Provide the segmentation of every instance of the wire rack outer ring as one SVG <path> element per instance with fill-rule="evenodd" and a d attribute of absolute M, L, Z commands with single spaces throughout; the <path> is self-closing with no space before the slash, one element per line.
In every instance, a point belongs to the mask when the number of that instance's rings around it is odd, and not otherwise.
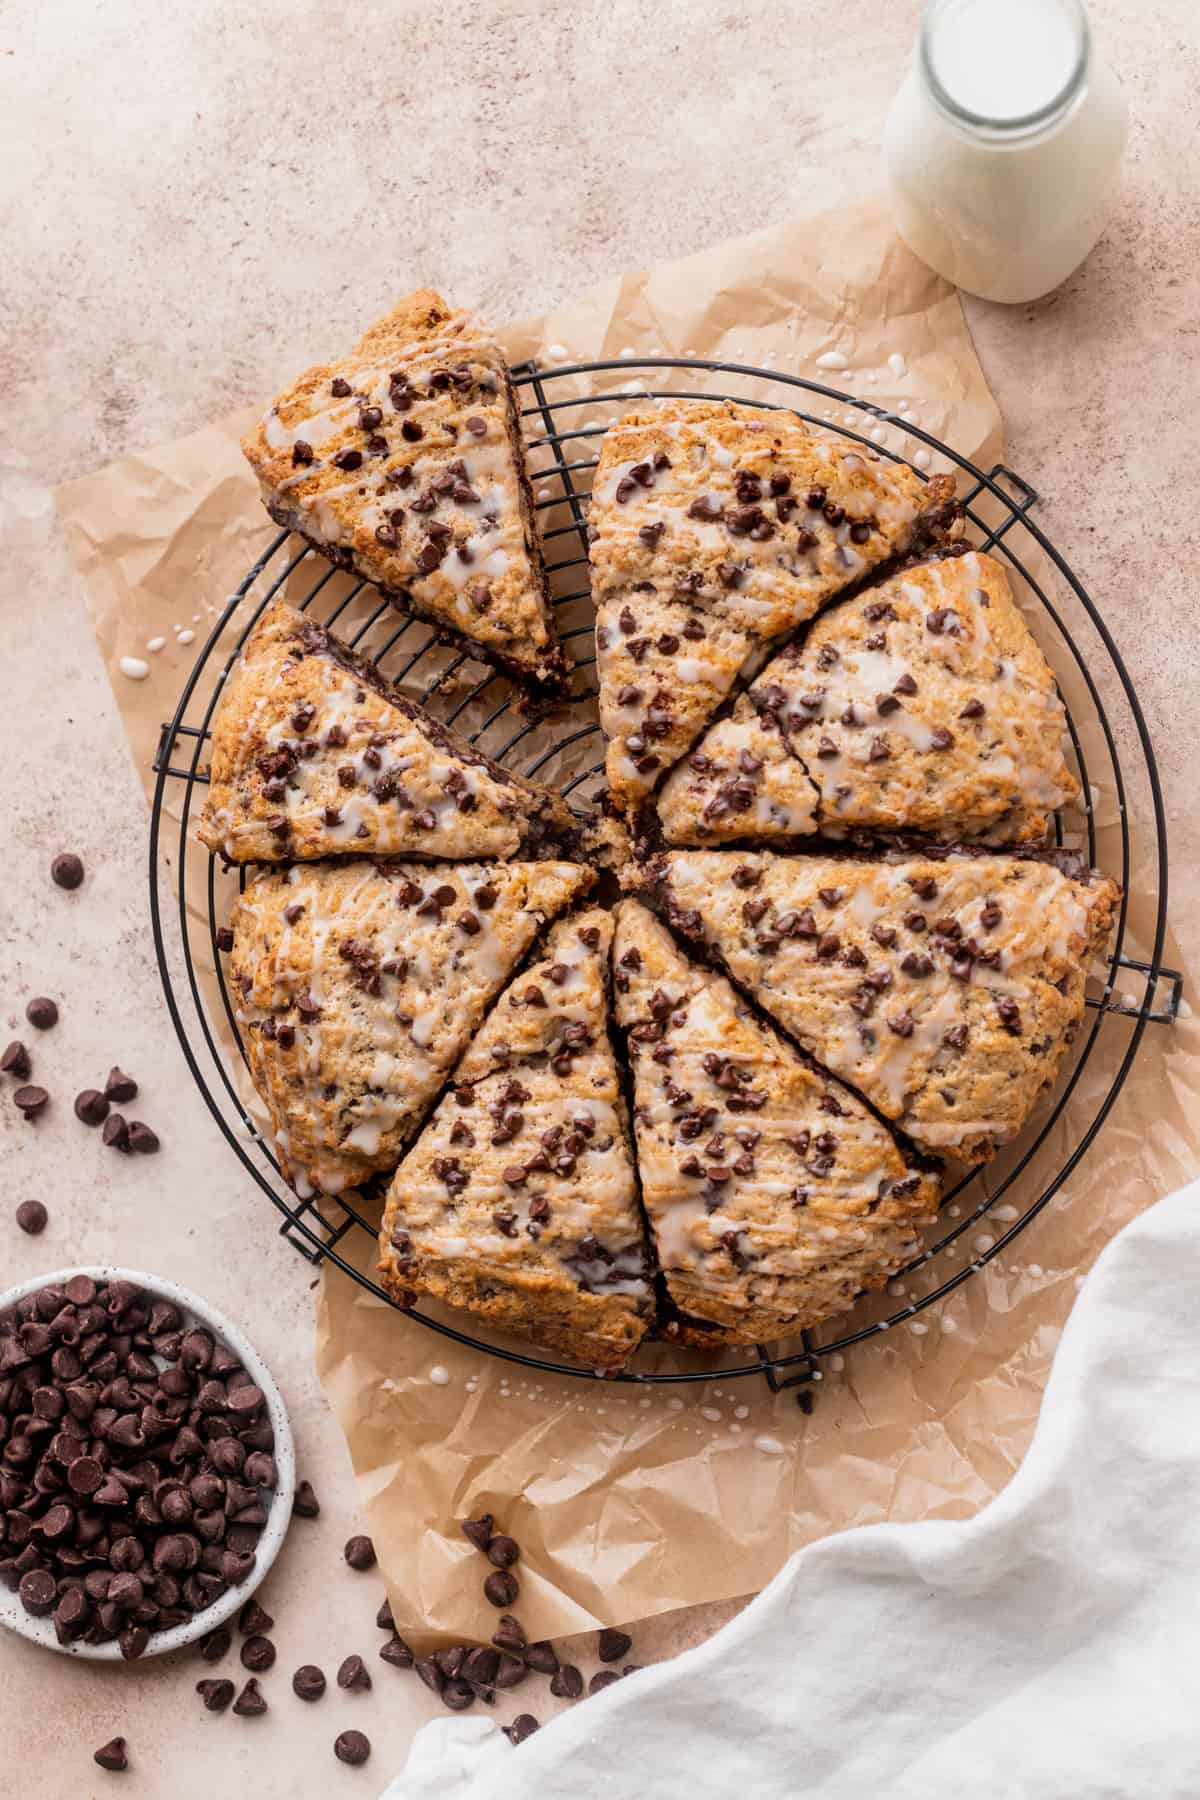
<path fill-rule="evenodd" d="M 1118 1013 L 1134 1021 L 1125 1051 L 1085 1131 L 1052 1176 L 1002 1235 L 931 1291 L 881 1319 L 847 1329 L 825 1343 L 801 1333 L 798 1350 L 776 1354 L 756 1345 L 753 1359 L 735 1367 L 643 1371 L 632 1367 L 613 1377 L 506 1345 L 491 1344 L 414 1308 L 407 1316 L 440 1335 L 484 1354 L 551 1374 L 637 1384 L 672 1384 L 760 1375 L 774 1392 L 819 1377 L 819 1360 L 903 1322 L 943 1299 L 1004 1250 L 1050 1201 L 1090 1148 L 1130 1072 L 1148 1024 L 1174 1022 L 1181 999 L 1182 976 L 1162 964 L 1167 898 L 1166 822 L 1156 762 L 1141 705 L 1110 632 L 1078 577 L 1029 514 L 1040 495 L 1003 464 L 984 471 L 914 424 L 879 406 L 807 378 L 730 363 L 695 359 L 649 358 L 599 361 L 545 369 L 529 364 L 513 372 L 518 390 L 533 397 L 523 409 L 530 451 L 549 450 L 553 460 L 535 479 L 560 485 L 538 508 L 565 505 L 570 522 L 544 534 L 554 582 L 584 580 L 555 600 L 560 606 L 586 598 L 587 545 L 580 475 L 595 468 L 595 458 L 575 455 L 603 434 L 607 421 L 580 421 L 575 409 L 630 402 L 613 392 L 551 398 L 555 384 L 618 371 L 701 371 L 788 390 L 785 403 L 754 398 L 758 405 L 784 404 L 818 427 L 825 422 L 799 404 L 799 394 L 815 396 L 862 420 L 862 431 L 839 423 L 838 434 L 878 451 L 869 433 L 881 425 L 908 435 L 945 459 L 969 485 L 960 496 L 983 549 L 1000 553 L 1028 583 L 1074 659 L 1107 747 L 1120 814 L 1122 898 L 1103 993 L 1089 1001 L 1094 1020 L 1069 1074 L 1060 1081 L 1054 1107 L 999 1188 L 898 1275 L 924 1267 L 976 1225 L 1029 1164 L 1074 1091 L 1106 1017 Z M 223 682 L 257 616 L 311 553 L 306 547 L 286 562 L 245 622 L 238 644 L 216 671 L 200 725 L 189 723 L 190 710 L 225 630 L 284 549 L 289 534 L 281 532 L 252 566 L 213 627 L 159 741 L 149 843 L 149 881 L 153 939 L 167 1006 L 189 1068 L 215 1120 L 243 1166 L 284 1217 L 280 1230 L 312 1265 L 328 1261 L 379 1298 L 393 1304 L 383 1289 L 338 1249 L 342 1239 L 356 1226 L 374 1235 L 374 1225 L 346 1200 L 333 1203 L 340 1220 L 293 1194 L 237 1094 L 204 1007 L 193 955 L 185 854 L 194 791 L 207 780 L 200 761 Z M 1093 627 L 1130 716 L 1153 816 L 1157 893 L 1152 944 L 1147 961 L 1124 955 L 1131 856 L 1126 782 L 1113 731 L 1092 673 L 1055 606 L 1013 550 L 1010 534 L 1018 526 L 1050 561 Z M 175 874 L 184 981 L 176 986 L 162 908 L 167 783 L 184 783 Z M 233 1017 L 216 943 L 215 858 L 209 858 L 207 890 L 207 949 L 216 964 L 228 1021 Z M 644 399 L 743 397 L 657 386 L 644 393 Z M 1131 1004 L 1116 992 L 1119 973 L 1143 979 L 1143 999 Z M 1088 772 L 1077 724 L 1068 711 L 1068 726 L 1086 794 Z M 314 557 L 316 578 L 303 605 L 308 606 L 336 573 Z M 499 679 L 489 673 L 451 713 L 451 721 Z M 192 1039 L 196 1028 L 221 1083 L 214 1087 Z M 406 677 L 437 642 L 433 633 L 399 671 Z M 569 731 L 562 744 L 572 744 L 600 731 L 596 722 Z M 180 741 L 192 745 L 189 767 L 176 767 L 172 759 Z M 470 659 L 461 653 L 435 679 L 430 692 Z M 967 1175 L 944 1199 L 943 1210 L 968 1189 L 975 1176 Z M 524 725 L 501 749 L 505 761 L 531 729 Z M 572 790 L 601 771 L 602 757 L 568 785 Z M 558 560 L 555 539 L 573 539 L 574 555 Z M 1089 805 L 1086 826 L 1090 857 L 1095 860 L 1095 826 Z M 505 702 L 472 737 L 479 738 L 509 710 Z M 378 659 L 381 663 L 413 621 L 396 630 Z M 985 503 L 1000 515 L 989 523 L 977 510 Z M 368 585 L 359 581 L 333 617 Z M 885 447 L 881 454 L 900 464 L 909 459 Z M 388 610 L 381 603 L 364 631 Z M 1156 1004 L 1161 984 L 1168 990 L 1165 1005 Z M 587 706 L 595 693 L 578 695 Z"/>

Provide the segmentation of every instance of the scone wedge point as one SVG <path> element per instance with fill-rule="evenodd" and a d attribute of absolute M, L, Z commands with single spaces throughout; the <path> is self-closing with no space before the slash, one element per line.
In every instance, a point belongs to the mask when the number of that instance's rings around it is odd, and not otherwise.
<path fill-rule="evenodd" d="M 635 899 L 621 902 L 614 952 L 617 1018 L 626 1035 L 634 1082 L 634 1118 L 643 1199 L 665 1285 L 675 1311 L 666 1335 L 699 1345 L 755 1343 L 791 1335 L 849 1307 L 861 1291 L 881 1285 L 918 1251 L 918 1230 L 935 1218 L 940 1181 L 926 1169 L 910 1167 L 887 1127 L 836 1081 L 810 1064 L 771 1024 L 760 1019 L 728 981 L 683 953 L 663 924 Z"/>
<path fill-rule="evenodd" d="M 474 1314 L 487 1324 L 565 1352 L 595 1369 L 616 1370 L 628 1359 L 654 1318 L 632 1153 L 609 1028 L 610 949 L 614 916 L 595 908 L 558 920 L 549 933 L 544 955 L 521 972 L 502 995 L 453 1075 L 452 1086 L 398 1169 L 389 1190 L 380 1238 L 380 1269 L 386 1288 L 404 1304 L 423 1293 Z"/>
<path fill-rule="evenodd" d="M 590 562 L 597 615 L 597 662 L 610 791 L 621 808 L 635 809 L 708 724 L 738 678 L 751 672 L 776 644 L 831 599 L 881 565 L 954 526 L 957 516 L 951 477 L 923 478 L 861 446 L 816 432 L 793 414 L 722 401 L 691 401 L 631 412 L 612 425 L 603 441 L 589 509 Z"/>
<path fill-rule="evenodd" d="M 229 680 L 213 723 L 211 779 L 197 834 L 208 847 L 234 863 L 291 861 L 329 856 L 371 854 L 452 859 L 543 855 L 574 844 L 577 825 L 558 794 L 525 781 L 491 760 L 385 683 L 376 670 L 325 629 L 281 600 L 270 605 L 249 636 Z"/>
<path fill-rule="evenodd" d="M 283 1173 L 300 1192 L 341 1192 L 392 1168 L 504 983 L 534 942 L 540 928 L 591 887 L 591 871 L 565 861 L 439 864 L 351 859 L 266 870 L 248 884 L 234 907 L 230 982 L 237 1022 L 255 1087 L 269 1110 Z"/>
<path fill-rule="evenodd" d="M 669 776 L 657 801 L 662 838 L 673 844 L 770 843 L 819 832 L 828 838 L 883 831 L 921 834 L 937 841 L 1038 842 L 1045 838 L 1052 811 L 1078 797 L 1079 785 L 1063 758 L 1065 715 L 1051 672 L 1015 602 L 1005 570 L 993 557 L 971 550 L 913 566 L 834 605 L 766 666 L 728 718 L 715 723 Z"/>
<path fill-rule="evenodd" d="M 742 989 L 800 1045 L 899 1126 L 920 1149 L 970 1162 L 985 1162 L 1018 1133 L 1045 1087 L 1052 1083 L 1084 1011 L 1086 973 L 1106 941 L 1119 899 L 1119 888 L 1072 853 L 893 855 L 879 860 L 734 852 L 671 851 L 647 865 L 644 891 L 677 929 L 706 947 Z"/>
<path fill-rule="evenodd" d="M 570 672 L 557 639 L 525 467 L 518 409 L 509 369 L 497 341 L 479 321 L 425 288 L 408 296 L 369 330 L 355 349 L 335 362 L 309 369 L 285 390 L 242 444 L 272 518 L 305 538 L 331 560 L 379 585 L 396 604 L 432 622 L 445 634 L 512 676 L 538 702 L 565 696 Z"/>

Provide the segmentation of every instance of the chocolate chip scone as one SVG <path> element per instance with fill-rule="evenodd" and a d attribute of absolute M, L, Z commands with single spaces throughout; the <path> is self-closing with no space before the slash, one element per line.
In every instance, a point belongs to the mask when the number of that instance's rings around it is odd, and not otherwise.
<path fill-rule="evenodd" d="M 714 725 L 667 780 L 657 806 L 665 842 L 693 844 L 788 838 L 816 830 L 833 837 L 860 831 L 912 831 L 943 841 L 1034 842 L 1044 839 L 1052 811 L 1078 797 L 1079 785 L 1063 758 L 1065 713 L 1050 670 L 1015 603 L 1006 572 L 993 557 L 974 551 L 915 566 L 834 606 L 765 668 L 729 718 Z"/>
<path fill-rule="evenodd" d="M 544 956 L 510 983 L 454 1073 L 453 1086 L 397 1171 L 390 1189 L 380 1238 L 383 1284 L 404 1303 L 420 1292 L 476 1314 L 488 1324 L 561 1350 L 598 1369 L 617 1369 L 628 1359 L 654 1318 L 634 1169 L 608 1025 L 610 914 L 595 908 L 560 921 L 551 929 Z"/>
<path fill-rule="evenodd" d="M 732 977 L 806 1049 L 927 1150 L 981 1163 L 1017 1134 L 1044 1087 L 1053 1082 L 1084 1008 L 1087 970 L 1107 938 L 1120 895 L 1116 884 L 1069 857 L 973 854 L 867 860 L 693 851 L 668 852 L 648 867 L 648 891 L 678 929 L 710 947 Z"/>
<path fill-rule="evenodd" d="M 628 413 L 606 432 L 592 491 L 589 528 L 602 726 L 608 738 L 608 784 L 618 804 L 628 810 L 651 791 L 662 774 L 684 754 L 734 685 L 779 639 L 853 582 L 951 523 L 956 511 L 950 477 L 922 478 L 864 448 L 813 430 L 793 414 L 719 401 L 690 401 Z"/>
<path fill-rule="evenodd" d="M 565 695 L 570 673 L 556 635 L 524 461 L 519 412 L 509 371 L 499 344 L 479 321 L 426 288 L 409 296 L 369 330 L 353 352 L 333 363 L 309 369 L 285 390 L 241 446 L 257 475 L 268 512 L 335 562 L 375 582 L 398 605 L 427 619 L 524 685 L 539 700 Z"/>
<path fill-rule="evenodd" d="M 685 957 L 663 925 L 635 900 L 620 907 L 613 957 L 618 1022 L 624 1028 L 635 1083 L 634 1124 L 643 1200 L 670 1300 L 680 1315 L 671 1334 L 688 1341 L 757 1342 L 794 1334 L 848 1308 L 862 1290 L 881 1285 L 917 1252 L 917 1232 L 935 1217 L 940 1185 L 934 1174 L 909 1167 L 887 1128 L 830 1076 L 815 1069 L 769 1025 L 759 1020 L 727 980 Z"/>
<path fill-rule="evenodd" d="M 233 909 L 230 985 L 251 1077 L 271 1116 L 282 1172 L 301 1191 L 339 1192 L 397 1164 L 412 1130 L 463 1052 L 492 1001 L 547 921 L 590 887 L 591 871 L 563 862 L 466 863 L 439 865 L 361 860 L 307 864 L 267 871 L 248 885 Z"/>
<path fill-rule="evenodd" d="M 559 795 L 515 776 L 388 686 L 371 664 L 283 601 L 271 604 L 247 640 L 213 722 L 211 776 L 208 796 L 196 831 L 205 844 L 234 863 L 307 859 L 343 854 L 419 855 L 434 858 L 534 856 L 573 845 L 576 824 Z"/>

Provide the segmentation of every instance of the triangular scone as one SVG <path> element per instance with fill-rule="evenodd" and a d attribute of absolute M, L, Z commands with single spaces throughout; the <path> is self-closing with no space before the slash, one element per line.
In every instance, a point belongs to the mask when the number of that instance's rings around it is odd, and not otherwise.
<path fill-rule="evenodd" d="M 490 1324 L 607 1370 L 623 1365 L 654 1317 L 633 1163 L 608 1026 L 609 954 L 613 916 L 596 908 L 562 920 L 551 929 L 544 956 L 511 981 L 453 1075 L 453 1086 L 397 1171 L 390 1188 L 381 1233 L 381 1270 L 386 1287 L 402 1300 L 420 1292 L 476 1314 Z"/>
<path fill-rule="evenodd" d="M 623 808 L 636 804 L 697 737 L 739 675 L 752 669 L 774 642 L 884 560 L 910 550 L 924 534 L 952 522 L 953 482 L 945 476 L 927 481 L 870 450 L 814 431 L 793 414 L 701 400 L 628 413 L 604 437 L 592 492 L 589 529 L 602 724 L 609 741 L 607 763 L 610 790 Z"/>
<path fill-rule="evenodd" d="M 252 1079 L 270 1113 L 284 1175 L 299 1189 L 339 1192 L 396 1165 L 406 1141 L 472 1037 L 485 1011 L 545 923 L 591 885 L 590 871 L 561 861 L 439 865 L 348 860 L 270 870 L 248 885 L 234 908 L 230 987 Z"/>
<path fill-rule="evenodd" d="M 352 569 L 378 585 L 397 603 L 440 626 L 543 697 L 556 697 L 566 690 L 569 671 L 555 635 L 542 555 L 535 531 L 516 400 L 504 356 L 492 335 L 466 311 L 452 311 L 435 292 L 420 289 L 370 329 L 354 351 L 335 363 L 309 369 L 280 395 L 260 425 L 243 439 L 243 449 L 258 477 L 265 505 L 274 520 L 303 536 L 339 566 Z"/>
<path fill-rule="evenodd" d="M 917 1231 L 935 1215 L 940 1185 L 933 1175 L 909 1169 L 889 1130 L 839 1084 L 810 1066 L 795 1048 L 755 1016 L 728 981 L 683 956 L 665 928 L 634 900 L 621 904 L 613 957 L 617 1018 L 626 1031 L 635 1084 L 634 1121 L 643 1200 L 668 1292 L 681 1317 L 679 1336 L 694 1336 L 694 1325 L 718 1329 L 727 1343 L 757 1342 L 794 1334 L 848 1307 L 863 1289 L 880 1286 L 917 1252 Z"/>
<path fill-rule="evenodd" d="M 432 858 L 505 857 L 571 845 L 574 826 L 569 810 L 555 793 L 520 780 L 389 687 L 372 668 L 323 628 L 283 602 L 274 602 L 253 630 L 225 689 L 213 726 L 210 788 L 197 833 L 206 845 L 234 862 L 296 860 L 343 854 L 423 855 Z"/>
<path fill-rule="evenodd" d="M 986 1160 L 1018 1133 L 1043 1087 L 1052 1082 L 1084 1009 L 1086 972 L 1108 936 L 1120 889 L 1066 854 L 1067 874 L 1051 860 L 981 854 L 877 861 L 696 851 L 667 853 L 651 866 L 652 889 L 677 928 L 712 947 L 733 978 L 801 1044 L 925 1149 L 973 1162 Z"/>
<path fill-rule="evenodd" d="M 763 670 L 731 720 L 714 726 L 668 780 L 658 803 L 663 836 L 670 843 L 711 843 L 799 836 L 795 821 L 819 794 L 816 828 L 828 836 L 860 831 L 913 831 L 948 842 L 979 838 L 994 843 L 1041 841 L 1053 811 L 1077 797 L 1080 787 L 1062 755 L 1065 714 L 1050 669 L 1016 606 L 1005 570 L 987 554 L 973 552 L 913 567 L 831 608 Z M 730 775 L 747 758 L 765 762 L 761 773 Z M 789 748 L 794 756 L 789 776 L 783 764 Z"/>

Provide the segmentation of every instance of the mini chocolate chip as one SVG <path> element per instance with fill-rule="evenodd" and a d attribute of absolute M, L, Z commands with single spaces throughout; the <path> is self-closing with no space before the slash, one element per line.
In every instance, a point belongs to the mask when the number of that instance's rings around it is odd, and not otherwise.
<path fill-rule="evenodd" d="M 484 1597 L 494 1606 L 501 1608 L 510 1607 L 517 1599 L 519 1592 L 519 1584 L 516 1577 L 507 1569 L 497 1569 L 487 1577 L 483 1585 Z"/>
<path fill-rule="evenodd" d="M 37 1200 L 28 1200 L 19 1204 L 14 1215 L 19 1228 L 30 1235 L 38 1235 L 44 1230 L 48 1220 L 48 1213 L 44 1204 Z"/>
<path fill-rule="evenodd" d="M 362 452 L 356 449 L 348 448 L 337 453 L 333 459 L 336 466 L 346 472 L 351 472 L 357 469 L 362 465 L 363 459 Z"/>
<path fill-rule="evenodd" d="M 618 1661 L 627 1654 L 632 1645 L 632 1639 L 625 1633 L 613 1628 L 604 1628 L 598 1635 L 598 1655 L 601 1662 L 609 1663 Z"/>
<path fill-rule="evenodd" d="M 235 1687 L 233 1681 L 221 1678 L 200 1680 L 196 1685 L 196 1691 L 201 1695 L 205 1708 L 212 1712 L 224 1712 L 232 1702 L 235 1694 Z"/>
<path fill-rule="evenodd" d="M 310 465 L 314 459 L 314 452 L 310 442 L 298 437 L 293 443 L 292 454 L 293 465 L 300 466 Z"/>
<path fill-rule="evenodd" d="M 355 1730 L 348 1730 L 339 1734 L 334 1743 L 334 1754 L 338 1760 L 351 1766 L 361 1766 L 367 1762 L 371 1753 L 370 1741 L 362 1732 Z"/>
<path fill-rule="evenodd" d="M 261 1692 L 256 1677 L 249 1677 L 232 1707 L 234 1713 L 240 1716 L 251 1717 L 261 1716 L 267 1712 L 268 1704 Z"/>
<path fill-rule="evenodd" d="M 108 1772 L 125 1772 L 128 1768 L 128 1755 L 126 1738 L 118 1735 L 109 1740 L 94 1752 L 93 1761 Z"/>
<path fill-rule="evenodd" d="M 292 1690 L 298 1697 L 307 1702 L 314 1702 L 320 1699 L 326 1691 L 326 1679 L 323 1672 L 317 1665 L 303 1665 L 296 1670 L 292 1679 Z"/>
<path fill-rule="evenodd" d="M 28 1022 L 40 1030 L 49 1030 L 58 1022 L 59 1014 L 58 1006 L 50 997 L 38 996 L 31 999 L 26 1006 L 25 1013 Z"/>
<path fill-rule="evenodd" d="M 84 866 L 79 856 L 73 853 L 61 853 L 55 856 L 51 864 L 51 876 L 54 883 L 61 888 L 68 891 L 77 889 L 83 881 L 85 873 Z"/>
<path fill-rule="evenodd" d="M 376 1554 L 371 1538 L 365 1535 L 351 1536 L 344 1546 L 344 1559 L 351 1568 L 357 1571 L 366 1571 L 376 1564 Z"/>
<path fill-rule="evenodd" d="M 369 1690 L 372 1685 L 371 1676 L 361 1656 L 353 1653 L 344 1659 L 337 1672 L 337 1685 L 344 1690 Z"/>
<path fill-rule="evenodd" d="M 87 1089 L 78 1094 L 74 1103 L 75 1116 L 83 1123 L 93 1126 L 101 1124 L 108 1115 L 110 1108 L 109 1102 L 99 1090 Z"/>
<path fill-rule="evenodd" d="M 336 397 L 340 398 L 349 396 L 351 392 L 350 383 L 344 378 L 339 376 L 332 379 L 331 384 L 331 393 Z"/>

